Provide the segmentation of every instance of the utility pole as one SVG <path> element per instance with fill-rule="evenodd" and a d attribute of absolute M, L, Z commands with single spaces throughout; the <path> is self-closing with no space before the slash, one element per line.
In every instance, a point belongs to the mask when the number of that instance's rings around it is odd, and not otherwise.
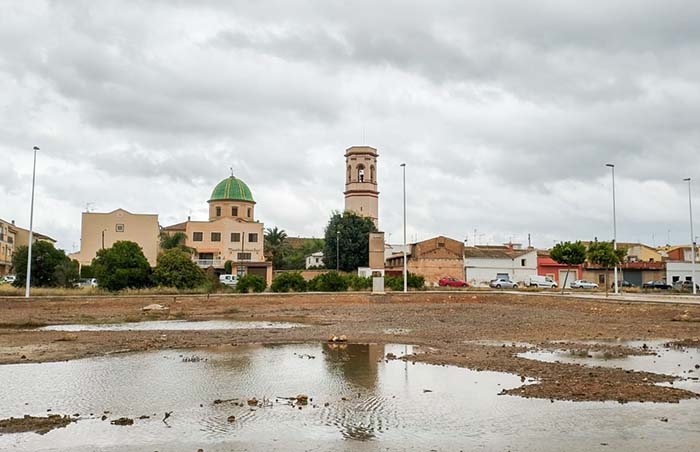
<path fill-rule="evenodd" d="M 28 245 L 27 270 L 26 279 L 25 298 L 30 298 L 31 276 L 32 248 L 33 242 L 33 215 L 34 199 L 35 185 L 36 163 L 36 158 L 39 147 L 35 146 L 33 148 L 34 153 L 33 162 L 32 187 L 31 193 L 30 216 L 29 242 Z"/>
<path fill-rule="evenodd" d="M 405 294 L 407 291 L 407 250 L 406 215 L 406 164 L 402 162 L 401 166 L 403 170 L 403 243 L 403 290 Z"/>
<path fill-rule="evenodd" d="M 697 291 L 695 279 L 695 273 L 696 251 L 696 243 L 694 233 L 693 221 L 692 204 L 691 178 L 687 178 L 683 180 L 688 182 L 688 192 L 689 210 L 690 222 L 691 244 L 691 252 L 692 256 L 691 261 L 691 283 L 694 295 L 696 295 Z"/>
<path fill-rule="evenodd" d="M 616 228 L 616 210 L 615 187 L 615 164 L 605 164 L 612 169 L 612 187 L 613 209 L 613 249 L 617 251 Z M 618 273 L 618 268 L 617 263 L 614 268 L 614 292 L 617 296 L 619 294 Z"/>

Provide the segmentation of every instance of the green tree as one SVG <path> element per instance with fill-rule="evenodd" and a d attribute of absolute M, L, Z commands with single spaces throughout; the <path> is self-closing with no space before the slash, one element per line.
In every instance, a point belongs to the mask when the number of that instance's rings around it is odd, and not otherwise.
<path fill-rule="evenodd" d="M 349 283 L 348 279 L 341 274 L 334 271 L 320 274 L 315 277 L 307 284 L 310 291 L 321 292 L 342 292 L 347 291 Z"/>
<path fill-rule="evenodd" d="M 57 287 L 61 286 L 70 287 L 77 281 L 77 268 L 74 275 L 70 268 L 71 261 L 65 254 L 63 250 L 55 248 L 53 244 L 47 241 L 37 241 L 33 243 L 32 252 L 31 285 L 34 287 Z M 19 246 L 12 257 L 12 261 L 16 276 L 15 286 L 22 287 L 26 282 L 26 273 L 28 254 L 28 246 Z"/>
<path fill-rule="evenodd" d="M 173 287 L 180 289 L 190 289 L 205 283 L 206 279 L 206 275 L 192 260 L 191 255 L 177 248 L 173 248 L 166 251 L 159 255 L 157 259 L 157 264 L 154 270 L 153 279 L 155 283 L 162 286 Z"/>
<path fill-rule="evenodd" d="M 285 273 L 279 274 L 273 281 L 271 285 L 271 290 L 274 292 L 304 292 L 307 288 L 307 284 L 300 272 L 286 272 Z"/>
<path fill-rule="evenodd" d="M 228 260 L 226 260 L 224 264 L 224 270 L 225 274 L 232 274 L 233 269 L 233 265 L 232 261 Z"/>
<path fill-rule="evenodd" d="M 78 261 L 67 258 L 57 265 L 54 273 L 58 286 L 66 288 L 70 288 L 75 287 L 79 280 L 80 266 Z"/>
<path fill-rule="evenodd" d="M 116 291 L 128 288 L 142 288 L 150 285 L 150 278 L 151 268 L 140 246 L 136 243 L 129 241 L 117 241 L 111 248 L 99 250 L 92 264 L 100 287 L 110 291 Z"/>
<path fill-rule="evenodd" d="M 83 278 L 95 278 L 94 268 L 90 265 L 82 265 L 80 268 L 80 277 Z"/>
<path fill-rule="evenodd" d="M 274 228 L 267 228 L 265 231 L 264 241 L 266 253 L 268 255 L 268 259 L 273 263 L 273 268 L 277 269 L 281 268 L 284 256 L 287 250 L 287 246 L 286 242 L 287 236 L 286 232 L 275 226 Z"/>
<path fill-rule="evenodd" d="M 334 269 L 338 268 L 343 271 L 354 271 L 359 267 L 367 267 L 369 262 L 369 233 L 378 231 L 371 219 L 347 211 L 342 214 L 335 212 L 331 217 L 325 231 L 324 265 L 329 269 Z M 336 258 L 338 253 L 340 258 L 339 267 Z"/>
<path fill-rule="evenodd" d="M 622 249 L 615 250 L 612 242 L 601 242 L 595 241 L 590 243 L 587 252 L 587 258 L 589 262 L 605 268 L 605 286 L 606 298 L 608 295 L 608 277 L 609 269 L 621 263 L 626 253 L 626 250 Z"/>
<path fill-rule="evenodd" d="M 579 241 L 574 242 L 566 242 L 557 244 L 550 250 L 550 257 L 556 262 L 563 265 L 572 266 L 577 266 L 583 264 L 586 260 L 586 246 Z M 564 282 L 561 287 L 561 291 L 563 294 L 568 278 L 569 272 L 567 271 Z"/>
<path fill-rule="evenodd" d="M 258 292 L 262 292 L 266 289 L 266 284 L 265 280 L 261 277 L 256 275 L 252 275 L 248 274 L 240 278 L 237 283 L 235 287 L 236 291 L 242 293 Z"/>

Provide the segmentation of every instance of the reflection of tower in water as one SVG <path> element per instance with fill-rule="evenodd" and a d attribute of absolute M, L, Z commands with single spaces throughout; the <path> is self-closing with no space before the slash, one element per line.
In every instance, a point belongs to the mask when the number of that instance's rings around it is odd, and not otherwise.
<path fill-rule="evenodd" d="M 384 345 L 374 344 L 356 344 L 334 343 L 325 343 L 323 347 L 325 362 L 330 374 L 336 375 L 350 384 L 369 390 L 375 389 L 378 377 L 378 365 L 384 356 Z"/>

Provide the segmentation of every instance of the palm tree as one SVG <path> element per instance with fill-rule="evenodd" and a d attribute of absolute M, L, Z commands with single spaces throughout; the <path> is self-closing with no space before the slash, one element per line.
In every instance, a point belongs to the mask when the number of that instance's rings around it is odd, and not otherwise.
<path fill-rule="evenodd" d="M 180 232 L 176 232 L 171 235 L 164 231 L 160 232 L 160 246 L 162 250 L 167 250 L 175 248 L 178 248 L 190 254 L 193 254 L 195 250 L 185 245 L 187 237 L 186 233 Z"/>
<path fill-rule="evenodd" d="M 287 233 L 277 227 L 272 228 L 267 228 L 265 231 L 265 238 L 264 242 L 266 250 L 266 254 L 268 254 L 269 258 L 272 262 L 274 268 L 279 268 L 283 257 L 286 251 L 286 245 Z"/>

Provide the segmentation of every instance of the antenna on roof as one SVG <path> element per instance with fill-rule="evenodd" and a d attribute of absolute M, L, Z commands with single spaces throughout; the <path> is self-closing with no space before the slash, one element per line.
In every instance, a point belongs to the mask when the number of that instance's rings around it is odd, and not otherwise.
<path fill-rule="evenodd" d="M 233 169 L 231 166 L 230 169 L 231 177 L 233 177 Z"/>

